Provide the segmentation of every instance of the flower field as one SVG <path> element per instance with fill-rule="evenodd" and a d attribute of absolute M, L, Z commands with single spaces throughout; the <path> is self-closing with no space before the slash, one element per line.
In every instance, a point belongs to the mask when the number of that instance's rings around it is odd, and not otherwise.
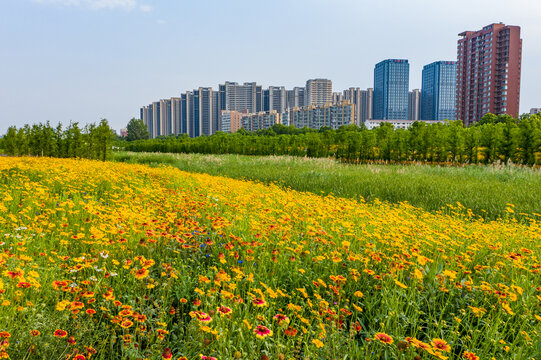
<path fill-rule="evenodd" d="M 0 359 L 341 359 L 541 359 L 541 225 L 533 219 L 526 225 L 510 220 L 488 222 L 474 217 L 457 203 L 452 214 L 432 214 L 406 204 L 370 203 L 281 189 L 277 186 L 180 171 L 172 168 L 76 160 L 1 157 L 0 162 Z"/>

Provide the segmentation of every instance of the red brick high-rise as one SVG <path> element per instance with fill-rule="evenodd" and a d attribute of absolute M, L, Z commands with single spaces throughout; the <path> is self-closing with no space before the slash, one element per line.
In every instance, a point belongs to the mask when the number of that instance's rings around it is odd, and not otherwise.
<path fill-rule="evenodd" d="M 462 37 L 458 42 L 457 55 L 458 59 L 457 68 L 457 118 L 462 120 L 465 125 L 470 125 L 480 120 L 486 113 L 501 114 L 507 114 L 517 118 L 519 113 L 520 84 L 522 43 L 519 26 L 508 26 L 500 23 L 489 25 L 478 31 L 466 31 L 458 35 Z"/>

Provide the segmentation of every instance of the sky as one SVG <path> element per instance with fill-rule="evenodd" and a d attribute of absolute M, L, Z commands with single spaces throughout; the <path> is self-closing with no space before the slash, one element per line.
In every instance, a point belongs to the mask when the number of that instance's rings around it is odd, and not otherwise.
<path fill-rule="evenodd" d="M 75 121 L 82 125 L 106 118 L 114 129 L 124 128 L 132 117 L 138 117 L 141 106 L 202 86 L 216 87 L 225 81 L 256 82 L 264 86 L 304 86 L 308 78 L 327 78 L 333 81 L 333 92 L 352 87 L 373 88 L 373 71 L 375 63 L 388 58 L 408 59 L 410 63 L 410 89 L 420 88 L 422 67 L 436 60 L 456 60 L 456 48 L 459 32 L 478 29 L 495 22 L 521 26 L 523 41 L 520 113 L 541 105 L 541 1 L 535 0 L 384 0 L 189 0 L 0 0 L 0 134 L 4 134 L 8 127 L 50 121 L 53 125 Z"/>

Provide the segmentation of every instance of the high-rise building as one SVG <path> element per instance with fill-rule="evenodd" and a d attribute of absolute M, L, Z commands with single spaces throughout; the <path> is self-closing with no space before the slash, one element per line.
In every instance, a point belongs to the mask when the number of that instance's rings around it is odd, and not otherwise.
<path fill-rule="evenodd" d="M 181 112 L 182 108 L 181 107 L 182 103 L 180 97 L 172 97 L 170 101 L 171 101 L 171 114 L 172 134 L 177 135 L 181 134 L 180 128 L 181 118 Z"/>
<path fill-rule="evenodd" d="M 261 85 L 255 85 L 256 99 L 255 106 L 255 111 L 258 112 L 262 111 L 263 107 L 263 90 Z M 246 109 L 242 111 L 248 111 L 248 109 Z"/>
<path fill-rule="evenodd" d="M 344 99 L 344 93 L 338 92 L 333 92 L 332 95 L 332 104 L 337 104 L 341 103 Z"/>
<path fill-rule="evenodd" d="M 209 87 L 201 87 L 198 89 L 193 91 L 193 116 L 190 120 L 193 125 L 193 137 L 201 136 L 202 135 L 209 136 L 213 134 L 216 126 L 215 124 L 218 120 L 215 116 L 216 113 L 213 108 L 213 105 L 218 104 L 214 100 L 215 91 Z"/>
<path fill-rule="evenodd" d="M 294 87 L 293 90 L 288 90 L 287 93 L 287 109 L 292 109 L 296 107 L 303 107 L 305 104 L 305 88 L 303 87 Z"/>
<path fill-rule="evenodd" d="M 287 106 L 287 93 L 284 87 L 270 86 L 267 90 L 263 90 L 263 111 L 267 111 L 267 112 L 275 110 L 280 114 L 284 112 Z"/>
<path fill-rule="evenodd" d="M 220 130 L 221 126 L 220 122 L 220 118 L 219 99 L 219 92 L 213 90 L 212 93 L 212 120 L 213 118 L 211 129 L 211 134 L 213 134 Z"/>
<path fill-rule="evenodd" d="M 520 84 L 522 45 L 519 26 L 508 26 L 500 23 L 486 26 L 478 31 L 465 31 L 459 34 L 457 53 L 458 60 L 457 65 L 457 117 L 467 125 L 477 122 L 487 113 L 500 114 L 507 114 L 517 118 L 519 113 Z"/>
<path fill-rule="evenodd" d="M 354 123 L 359 126 L 361 125 L 360 118 L 361 118 L 360 114 L 361 110 L 361 99 L 362 97 L 360 88 L 354 88 L 352 87 L 348 89 L 343 91 L 343 100 L 346 100 L 355 105 L 355 118 Z"/>
<path fill-rule="evenodd" d="M 151 115 L 152 114 L 151 105 L 147 106 L 143 106 L 140 111 L 140 115 L 143 122 L 147 127 L 149 131 L 150 137 L 151 138 L 153 138 L 151 130 L 153 126 L 152 124 L 152 120 Z"/>
<path fill-rule="evenodd" d="M 237 131 L 243 126 L 241 121 L 243 113 L 233 110 L 220 110 L 220 131 L 229 133 L 233 133 Z"/>
<path fill-rule="evenodd" d="M 219 85 L 218 104 L 220 110 L 233 110 L 240 111 L 247 110 L 251 113 L 255 112 L 262 107 L 261 98 L 262 94 L 261 87 L 254 82 L 248 83 L 241 85 L 235 82 L 226 82 L 225 84 Z"/>
<path fill-rule="evenodd" d="M 423 67 L 422 78 L 421 105 L 421 119 L 426 120 L 456 120 L 456 62 L 452 61 L 437 61 Z"/>
<path fill-rule="evenodd" d="M 271 111 L 263 111 L 255 113 L 242 114 L 241 123 L 242 121 L 242 126 L 245 130 L 253 132 L 263 129 L 267 129 L 271 128 L 274 124 L 281 124 L 282 114 L 274 110 Z"/>
<path fill-rule="evenodd" d="M 372 113 L 373 91 L 371 87 L 366 90 L 362 90 L 358 88 L 350 88 L 343 91 L 343 99 L 355 105 L 355 124 L 360 126 L 368 120 L 372 118 Z"/>
<path fill-rule="evenodd" d="M 161 99 L 160 102 L 160 136 L 167 136 L 172 134 L 172 124 L 171 103 L 171 99 Z"/>
<path fill-rule="evenodd" d="M 363 124 L 368 120 L 373 118 L 373 88 L 368 88 L 367 90 L 363 91 L 361 91 L 361 95 L 360 114 L 359 124 Z"/>
<path fill-rule="evenodd" d="M 420 118 L 421 104 L 421 92 L 419 89 L 415 89 L 409 92 L 408 120 L 419 120 Z"/>
<path fill-rule="evenodd" d="M 188 134 L 189 136 L 193 136 L 193 130 L 191 126 L 190 117 L 193 112 L 192 107 L 193 103 L 192 99 L 192 92 L 188 91 L 181 95 L 181 106 L 180 129 L 180 134 Z"/>
<path fill-rule="evenodd" d="M 293 125 L 297 128 L 301 128 L 306 127 L 314 129 L 319 129 L 322 127 L 329 127 L 333 129 L 337 129 L 342 126 L 347 125 L 354 124 L 355 114 L 355 105 L 346 100 L 339 104 L 328 104 L 324 106 L 309 106 L 301 108 L 296 108 L 288 110 L 284 116 L 283 121 L 283 125 Z"/>
<path fill-rule="evenodd" d="M 541 114 L 541 108 L 532 108 L 530 111 L 530 115 L 539 114 Z"/>
<path fill-rule="evenodd" d="M 388 59 L 376 64 L 374 72 L 373 118 L 378 120 L 389 119 L 408 119 L 409 85 L 409 65 L 408 60 L 396 59 Z"/>
<path fill-rule="evenodd" d="M 324 106 L 332 103 L 332 84 L 331 80 L 325 79 L 311 79 L 306 82 L 305 99 L 305 105 Z"/>
<path fill-rule="evenodd" d="M 152 128 L 151 132 L 152 138 L 154 138 L 162 135 L 161 130 L 161 122 L 160 107 L 160 103 L 159 101 L 157 102 L 153 102 L 152 105 Z"/>

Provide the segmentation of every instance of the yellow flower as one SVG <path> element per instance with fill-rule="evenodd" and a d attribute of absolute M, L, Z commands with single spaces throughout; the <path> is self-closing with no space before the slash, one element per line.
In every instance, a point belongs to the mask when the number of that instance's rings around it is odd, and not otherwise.
<path fill-rule="evenodd" d="M 394 280 L 395 284 L 400 287 L 405 289 L 409 288 L 404 284 L 395 279 Z"/>
<path fill-rule="evenodd" d="M 321 341 L 317 339 L 313 339 L 312 342 L 317 348 L 322 348 L 324 345 L 325 344 Z"/>

